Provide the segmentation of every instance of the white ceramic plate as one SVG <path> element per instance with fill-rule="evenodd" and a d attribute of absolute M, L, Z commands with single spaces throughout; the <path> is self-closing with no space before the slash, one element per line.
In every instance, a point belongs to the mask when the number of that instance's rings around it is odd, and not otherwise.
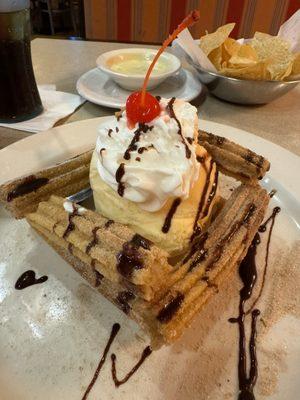
<path fill-rule="evenodd" d="M 41 239 L 29 228 L 25 221 L 16 221 L 10 218 L 4 210 L 0 209 L 0 400 L 58 400 L 81 399 L 83 394 L 93 375 L 114 322 L 121 323 L 121 329 L 112 348 L 118 358 L 118 374 L 121 378 L 133 365 L 148 342 L 147 338 L 138 327 L 95 291 L 78 275 Z M 209 400 L 237 399 L 237 327 L 228 323 L 228 318 L 237 315 L 239 282 L 236 276 L 223 287 L 205 308 L 178 343 L 153 353 L 129 382 L 117 389 L 112 384 L 109 357 L 89 397 L 92 400 Z M 263 184 L 270 189 L 279 189 L 271 203 L 270 209 L 278 203 L 282 209 L 276 223 L 272 240 L 267 284 L 259 306 L 263 319 L 269 306 L 270 297 L 276 289 L 273 273 L 280 272 L 285 263 L 294 262 L 299 266 L 299 260 L 292 253 L 300 239 L 300 212 L 298 174 L 300 167 L 300 159 L 284 149 L 241 130 L 206 121 L 200 121 L 201 128 L 228 137 L 266 156 L 271 160 L 272 168 Z M 259 376 L 256 389 L 257 399 L 296 400 L 300 389 L 299 378 L 300 369 L 299 316 L 295 312 L 299 304 L 296 290 L 293 306 L 277 315 L 276 311 L 291 297 L 292 289 L 284 287 L 288 276 L 281 276 L 282 289 L 278 294 L 281 304 L 274 303 L 275 318 L 265 333 L 261 321 L 258 326 L 258 342 Z M 93 146 L 96 134 L 96 128 L 101 119 L 94 119 L 57 127 L 47 132 L 29 137 L 0 151 L 0 182 L 23 173 L 36 170 L 50 162 L 57 161 Z M 45 273 L 49 278 L 47 282 L 18 291 L 14 289 L 15 280 L 27 269 L 34 269 L 39 277 Z M 260 274 L 264 255 L 264 243 L 259 247 L 258 262 Z M 295 288 L 299 288 L 300 282 L 295 280 Z"/>
<path fill-rule="evenodd" d="M 130 93 L 130 92 L 122 88 L 109 78 L 109 76 L 97 68 L 94 68 L 81 76 L 78 80 L 76 86 L 78 93 L 83 97 L 93 103 L 104 106 L 114 108 L 120 108 L 125 106 L 126 100 Z M 196 76 L 191 72 L 185 69 L 181 69 L 179 72 L 168 78 L 160 85 L 150 92 L 154 95 L 168 98 L 175 97 L 190 101 L 197 97 L 202 91 L 202 85 Z"/>

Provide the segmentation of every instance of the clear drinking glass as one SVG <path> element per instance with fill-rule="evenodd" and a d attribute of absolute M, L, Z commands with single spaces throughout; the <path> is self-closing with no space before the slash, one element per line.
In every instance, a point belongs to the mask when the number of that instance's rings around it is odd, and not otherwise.
<path fill-rule="evenodd" d="M 35 79 L 32 65 L 30 39 L 31 34 L 30 25 L 30 17 L 29 0 L 1 0 L 0 3 L 0 122 L 5 123 L 14 123 L 30 119 L 36 116 L 42 112 L 43 108 Z"/>

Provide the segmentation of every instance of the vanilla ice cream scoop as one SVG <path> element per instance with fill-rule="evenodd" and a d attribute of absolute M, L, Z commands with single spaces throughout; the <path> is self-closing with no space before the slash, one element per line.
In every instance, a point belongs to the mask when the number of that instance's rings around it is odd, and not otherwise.
<path fill-rule="evenodd" d="M 96 209 L 106 217 L 129 226 L 137 233 L 147 238 L 169 252 L 171 256 L 180 255 L 189 249 L 192 238 L 201 232 L 210 219 L 211 213 L 217 198 L 218 180 L 218 173 L 216 165 L 206 150 L 198 144 L 198 120 L 196 108 L 184 101 L 172 99 L 160 99 L 161 112 L 159 116 L 147 124 L 137 124 L 132 128 L 128 126 L 126 111 L 122 112 L 119 117 L 101 125 L 98 130 L 98 137 L 90 168 L 90 181 L 93 192 Z"/>
<path fill-rule="evenodd" d="M 161 114 L 148 124 L 137 124 L 129 129 L 125 110 L 120 117 L 108 124 L 105 123 L 99 127 L 96 147 L 97 161 L 97 168 L 101 179 L 105 182 L 122 197 L 138 204 L 141 209 L 153 212 L 161 209 L 169 198 L 176 197 L 187 199 L 191 189 L 199 174 L 199 164 L 196 159 L 196 147 L 194 134 L 197 130 L 198 121 L 196 108 L 184 101 L 172 99 L 160 99 Z"/>

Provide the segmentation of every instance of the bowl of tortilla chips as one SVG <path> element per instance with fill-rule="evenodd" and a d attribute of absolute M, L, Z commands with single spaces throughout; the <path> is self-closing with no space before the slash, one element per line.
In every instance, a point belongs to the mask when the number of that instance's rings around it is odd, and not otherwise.
<path fill-rule="evenodd" d="M 192 63 L 198 72 L 200 81 L 207 86 L 211 93 L 220 98 L 231 102 L 243 104 L 265 104 L 285 94 L 297 85 L 300 81 L 300 52 L 293 52 L 289 42 L 278 36 L 274 36 L 257 31 L 252 39 L 236 40 L 230 37 L 235 24 L 231 23 L 218 28 L 215 32 L 201 36 L 199 46 L 217 70 L 213 72 L 205 69 L 198 64 Z"/>

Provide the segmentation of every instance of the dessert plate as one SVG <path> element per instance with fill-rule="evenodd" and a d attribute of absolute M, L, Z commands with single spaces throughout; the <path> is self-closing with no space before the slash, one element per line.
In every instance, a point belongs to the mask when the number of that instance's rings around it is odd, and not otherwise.
<path fill-rule="evenodd" d="M 114 108 L 120 108 L 125 106 L 126 100 L 130 92 L 120 87 L 103 72 L 99 68 L 94 68 L 81 76 L 78 80 L 76 86 L 78 93 L 87 100 L 93 103 L 104 106 Z M 151 92 L 153 95 L 169 98 L 173 97 L 180 98 L 187 101 L 191 101 L 199 95 L 203 89 L 202 85 L 195 74 L 186 69 L 183 68 L 172 76 L 168 78 L 160 85 Z"/>
<path fill-rule="evenodd" d="M 119 322 L 121 328 L 111 349 L 117 356 L 117 374 L 121 379 L 138 360 L 143 350 L 148 344 L 147 338 L 138 327 L 94 290 L 41 239 L 31 230 L 25 221 L 16 221 L 0 208 L 0 400 L 50 400 L 81 399 L 94 374 L 114 323 Z M 258 305 L 261 312 L 258 328 L 257 350 L 259 363 L 259 375 L 255 391 L 257 399 L 296 400 L 300 389 L 299 372 L 300 343 L 297 338 L 300 327 L 299 295 L 300 275 L 300 196 L 297 172 L 300 168 L 300 158 L 280 147 L 242 130 L 201 120 L 201 128 L 234 140 L 268 157 L 272 165 L 271 171 L 263 182 L 267 189 L 277 189 L 268 211 L 268 216 L 275 204 L 283 208 L 276 221 L 269 254 L 270 261 L 264 293 Z M 205 308 L 180 340 L 171 347 L 165 347 L 153 353 L 126 384 L 116 389 L 111 377 L 110 354 L 88 398 L 92 400 L 180 400 L 237 399 L 237 378 L 238 337 L 237 326 L 228 323 L 228 318 L 237 315 L 240 283 L 236 273 Z M 0 151 L 0 182 L 34 171 L 94 146 L 97 126 L 103 118 L 60 126 L 38 135 L 31 136 Z M 48 275 L 48 281 L 19 291 L 13 288 L 17 279 L 25 270 L 36 270 L 37 277 Z M 267 235 L 262 234 L 262 243 L 258 248 L 258 275 L 261 279 Z"/>

